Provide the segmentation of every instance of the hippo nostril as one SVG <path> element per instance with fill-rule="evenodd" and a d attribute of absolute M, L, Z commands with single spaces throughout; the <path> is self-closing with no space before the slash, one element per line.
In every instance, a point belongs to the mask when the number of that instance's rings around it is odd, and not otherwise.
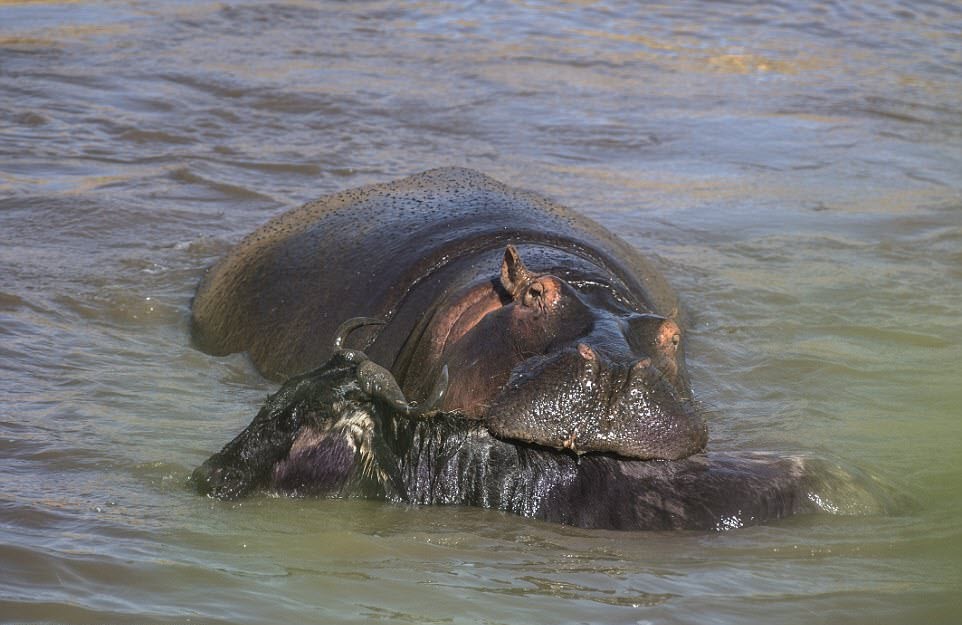
<path fill-rule="evenodd" d="M 579 343 L 578 346 L 579 355 L 587 361 L 591 362 L 595 361 L 597 357 L 594 351 L 587 345 L 583 343 Z"/>

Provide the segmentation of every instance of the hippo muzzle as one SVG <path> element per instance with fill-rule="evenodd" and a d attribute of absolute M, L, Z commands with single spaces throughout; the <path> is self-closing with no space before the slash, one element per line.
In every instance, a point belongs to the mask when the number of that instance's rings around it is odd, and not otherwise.
<path fill-rule="evenodd" d="M 581 453 L 585 451 L 614 453 L 626 457 L 647 460 L 674 460 L 684 458 L 703 450 L 707 442 L 707 428 L 691 397 L 681 395 L 665 372 L 654 365 L 652 357 L 645 357 L 631 364 L 616 364 L 583 342 L 575 347 L 543 358 L 528 360 L 513 371 L 510 379 L 489 409 L 485 424 L 495 436 Z"/>

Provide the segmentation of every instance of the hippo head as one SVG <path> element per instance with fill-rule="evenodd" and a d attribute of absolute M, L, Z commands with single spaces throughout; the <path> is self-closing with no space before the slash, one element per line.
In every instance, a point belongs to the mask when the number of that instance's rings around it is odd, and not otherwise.
<path fill-rule="evenodd" d="M 555 275 L 533 273 L 525 267 L 515 247 L 507 246 L 499 277 L 489 288 L 497 296 L 476 291 L 464 297 L 431 333 L 440 357 L 434 367 L 448 366 L 450 380 L 442 408 L 482 420 L 494 436 L 577 452 L 607 452 L 638 459 L 679 460 L 704 449 L 708 431 L 693 401 L 684 367 L 681 329 L 672 319 L 631 309 L 598 281 L 567 281 Z"/>

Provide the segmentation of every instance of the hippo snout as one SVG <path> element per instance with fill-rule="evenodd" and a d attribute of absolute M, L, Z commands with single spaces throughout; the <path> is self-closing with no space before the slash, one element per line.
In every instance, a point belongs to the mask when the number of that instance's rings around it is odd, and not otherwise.
<path fill-rule="evenodd" d="M 508 383 L 490 407 L 484 421 L 488 428 L 496 436 L 580 453 L 585 450 L 605 452 L 643 460 L 677 460 L 702 451 L 707 443 L 707 428 L 686 387 L 676 388 L 678 378 L 657 365 L 658 354 L 626 363 L 613 362 L 585 343 L 580 343 L 574 348 L 533 362 L 528 361 L 515 369 Z"/>

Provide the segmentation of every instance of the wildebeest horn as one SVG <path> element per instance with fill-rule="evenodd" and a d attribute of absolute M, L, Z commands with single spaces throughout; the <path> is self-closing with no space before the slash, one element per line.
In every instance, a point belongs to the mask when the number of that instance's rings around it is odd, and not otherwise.
<path fill-rule="evenodd" d="M 373 325 L 386 325 L 385 321 L 380 319 L 368 317 L 354 317 L 343 322 L 335 331 L 333 343 L 335 351 L 343 348 L 344 342 L 353 331 L 361 327 Z"/>
<path fill-rule="evenodd" d="M 357 378 L 362 390 L 372 397 L 382 400 L 396 410 L 408 416 L 420 416 L 434 409 L 440 402 L 446 392 L 449 379 L 447 365 L 443 367 L 438 379 L 431 393 L 425 402 L 419 406 L 410 404 L 404 396 L 393 375 L 386 369 L 370 360 L 365 360 L 357 368 Z"/>
<path fill-rule="evenodd" d="M 422 405 L 413 409 L 415 411 L 408 414 L 423 414 L 439 406 L 448 388 L 449 378 L 448 366 L 445 364 L 442 368 L 439 376 L 430 394 Z"/>

